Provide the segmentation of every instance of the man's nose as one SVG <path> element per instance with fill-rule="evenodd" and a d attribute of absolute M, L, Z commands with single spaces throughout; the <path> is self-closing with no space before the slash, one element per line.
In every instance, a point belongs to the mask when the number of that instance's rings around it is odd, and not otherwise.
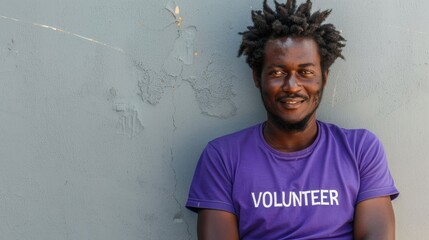
<path fill-rule="evenodd" d="M 296 92 L 300 90 L 301 86 L 301 85 L 298 78 L 293 74 L 289 74 L 291 75 L 286 76 L 283 83 L 283 90 L 289 92 Z"/>

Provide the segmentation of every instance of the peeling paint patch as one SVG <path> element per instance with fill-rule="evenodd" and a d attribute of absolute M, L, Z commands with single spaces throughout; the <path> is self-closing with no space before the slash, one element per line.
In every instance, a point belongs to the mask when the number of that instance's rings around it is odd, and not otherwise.
<path fill-rule="evenodd" d="M 67 31 L 63 29 L 43 24 L 33 22 L 29 22 L 22 20 L 5 16 L 1 15 L 0 14 L 0 18 L 1 18 L 17 22 L 28 24 L 33 26 L 47 29 L 58 32 L 75 37 L 106 47 L 113 49 L 122 53 L 125 53 L 124 50 L 118 47 L 109 45 L 109 44 L 87 37 L 74 33 Z"/>
<path fill-rule="evenodd" d="M 179 76 L 181 73 L 184 64 L 188 65 L 192 65 L 194 62 L 194 58 L 198 55 L 198 51 L 195 51 L 194 46 L 194 40 L 198 29 L 194 26 L 190 26 L 185 29 L 179 31 L 179 35 L 174 44 L 173 49 L 166 60 L 163 65 L 163 70 L 169 74 L 175 76 Z"/>
<path fill-rule="evenodd" d="M 197 26 L 189 26 L 184 29 L 181 29 L 183 20 L 182 16 L 179 15 L 181 11 L 179 6 L 173 1 L 169 1 L 165 8 L 172 14 L 179 29 L 177 38 L 175 40 L 173 48 L 165 61 L 163 65 L 163 70 L 169 74 L 178 77 L 181 73 L 183 69 L 183 64 L 188 65 L 192 65 L 194 62 L 194 58 L 198 56 L 199 52 L 194 49 L 194 42 L 197 32 Z"/>
<path fill-rule="evenodd" d="M 176 56 L 185 64 L 189 64 L 187 65 L 193 64 L 194 56 L 195 56 L 194 45 L 194 40 L 197 32 L 197 28 L 194 26 L 189 26 L 184 30 L 180 32 L 180 37 L 176 40 L 175 47 Z"/>
<path fill-rule="evenodd" d="M 185 64 L 189 65 L 193 64 L 195 55 L 194 44 L 194 40 L 197 32 L 197 28 L 194 26 L 190 26 L 185 29 L 179 32 L 179 36 L 176 40 L 174 46 L 173 52 L 173 56 L 181 61 Z"/>
<path fill-rule="evenodd" d="M 138 82 L 139 94 L 141 97 L 142 101 L 147 102 L 153 105 L 158 104 L 164 94 L 165 90 L 174 87 L 174 83 L 175 77 L 169 75 L 163 71 L 159 73 L 152 70 L 147 69 L 140 63 L 136 63 L 135 65 L 138 71 Z"/>
<path fill-rule="evenodd" d="M 139 117 L 139 114 L 135 106 L 129 103 L 117 99 L 117 89 L 111 88 L 109 91 L 107 100 L 113 103 L 113 110 L 120 115 L 116 125 L 116 129 L 118 134 L 127 135 L 130 139 L 135 137 L 142 132 L 144 128 L 142 123 Z"/>
<path fill-rule="evenodd" d="M 217 68 L 218 64 L 211 64 L 214 62 L 210 62 L 207 67 L 199 77 L 191 77 L 184 80 L 190 83 L 191 86 L 195 92 L 196 99 L 203 114 L 214 117 L 223 118 L 228 118 L 234 116 L 237 112 L 237 108 L 232 100 L 235 95 L 233 88 L 233 81 L 236 77 L 229 71 L 221 68 Z"/>
<path fill-rule="evenodd" d="M 131 138 L 135 137 L 144 129 L 142 124 L 139 118 L 138 113 L 134 106 L 131 105 L 126 103 L 116 103 L 114 107 L 116 112 L 121 113 L 121 115 L 119 118 L 117 125 L 117 132 L 120 134 L 125 135 Z"/>

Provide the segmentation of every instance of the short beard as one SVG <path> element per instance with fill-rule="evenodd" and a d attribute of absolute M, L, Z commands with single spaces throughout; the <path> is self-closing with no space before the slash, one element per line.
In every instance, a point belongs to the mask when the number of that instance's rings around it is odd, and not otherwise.
<path fill-rule="evenodd" d="M 314 111 L 310 113 L 301 120 L 301 121 L 293 123 L 294 122 L 289 122 L 282 120 L 279 116 L 269 113 L 274 121 L 274 123 L 277 127 L 286 132 L 300 132 L 304 131 L 307 127 L 308 123 L 310 119 L 314 113 L 316 109 Z"/>
<path fill-rule="evenodd" d="M 301 120 L 297 122 L 291 122 L 285 121 L 282 119 L 276 114 L 275 114 L 269 110 L 266 105 L 263 96 L 262 90 L 260 90 L 261 95 L 263 103 L 269 115 L 273 121 L 273 122 L 277 127 L 286 132 L 303 132 L 307 127 L 309 121 L 318 108 L 323 96 L 323 86 L 322 88 L 319 92 L 319 98 L 315 100 L 319 101 L 313 111 L 308 114 Z"/>

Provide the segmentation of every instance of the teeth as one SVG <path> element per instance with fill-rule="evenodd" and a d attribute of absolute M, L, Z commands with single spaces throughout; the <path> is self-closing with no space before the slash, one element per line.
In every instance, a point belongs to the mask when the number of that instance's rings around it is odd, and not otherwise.
<path fill-rule="evenodd" d="M 285 103 L 290 104 L 296 104 L 298 102 L 294 101 L 288 101 Z"/>

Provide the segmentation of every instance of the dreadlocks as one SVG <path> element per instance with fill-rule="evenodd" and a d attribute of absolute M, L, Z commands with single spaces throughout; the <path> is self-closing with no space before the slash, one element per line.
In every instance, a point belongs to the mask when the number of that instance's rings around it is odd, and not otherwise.
<path fill-rule="evenodd" d="M 286 4 L 281 4 L 274 0 L 275 6 L 275 11 L 267 5 L 267 0 L 263 1 L 263 11 L 252 11 L 252 20 L 255 26 L 248 26 L 248 31 L 242 32 L 242 42 L 237 56 L 246 55 L 247 57 L 246 61 L 251 68 L 256 70 L 259 75 L 262 69 L 265 43 L 271 38 L 289 37 L 306 37 L 314 39 L 318 46 L 321 59 L 321 65 L 322 71 L 328 70 L 337 57 L 344 58 L 341 53 L 344 46 L 345 39 L 341 36 L 339 31 L 335 29 L 335 26 L 331 24 L 321 24 L 330 14 L 331 10 L 317 11 L 311 14 L 312 2 L 309 0 L 297 7 L 296 0 L 287 0 Z"/>

